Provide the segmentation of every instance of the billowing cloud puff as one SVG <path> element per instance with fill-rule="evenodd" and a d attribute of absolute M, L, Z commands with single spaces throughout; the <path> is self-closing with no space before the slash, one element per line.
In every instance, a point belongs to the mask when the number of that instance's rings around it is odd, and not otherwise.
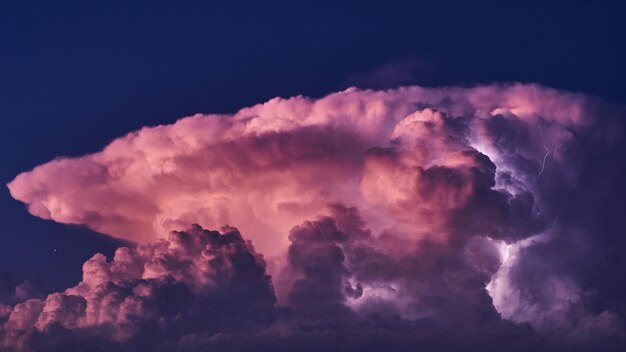
<path fill-rule="evenodd" d="M 83 280 L 77 285 L 62 292 L 49 294 L 46 299 L 30 299 L 14 306 L 3 328 L 4 335 L 1 347 L 31 350 L 62 347 L 68 341 L 60 341 L 58 347 L 44 341 L 52 339 L 80 339 L 109 342 L 112 346 L 125 344 L 139 350 L 154 349 L 162 334 L 165 339 L 184 334 L 228 331 L 247 324 L 255 324 L 273 318 L 275 298 L 270 278 L 265 272 L 265 264 L 261 256 L 256 254 L 250 243 L 244 240 L 237 230 L 228 228 L 222 233 L 204 230 L 196 226 L 184 232 L 172 232 L 169 239 L 131 248 L 119 247 L 110 263 L 102 254 L 96 254 L 83 265 Z"/>
<path fill-rule="evenodd" d="M 43 295 L 44 289 L 38 282 L 24 276 L 15 274 L 0 274 L 0 324 L 7 320 L 12 310 L 12 306 L 18 303 L 34 298 L 39 298 Z"/>
<path fill-rule="evenodd" d="M 346 334 L 357 326 L 390 339 L 389 325 L 405 331 L 459 327 L 470 341 L 475 332 L 462 330 L 474 326 L 496 329 L 496 335 L 519 334 L 544 346 L 545 342 L 524 324 L 548 336 L 595 339 L 623 339 L 624 295 L 626 288 L 598 278 L 598 271 L 623 272 L 626 263 L 619 259 L 619 250 L 626 248 L 625 240 L 617 235 L 621 225 L 615 209 L 625 192 L 612 186 L 625 162 L 615 152 L 624 143 L 619 120 L 625 109 L 591 97 L 530 85 L 513 84 L 463 88 L 431 88 L 409 87 L 383 91 L 350 89 L 315 100 L 303 97 L 277 98 L 230 115 L 195 115 L 169 125 L 145 128 L 114 141 L 98 153 L 76 158 L 60 158 L 17 176 L 8 186 L 13 197 L 27 204 L 31 214 L 63 223 L 83 224 L 95 230 L 138 243 L 135 249 L 120 248 L 110 263 L 98 255 L 85 264 L 83 282 L 65 292 L 13 305 L 3 331 L 9 344 L 51 337 L 46 331 L 71 331 L 73 340 L 103 339 L 119 346 L 147 333 L 160 332 L 179 349 L 226 345 L 236 350 L 248 346 L 237 337 L 243 331 L 265 343 L 288 343 L 293 336 L 315 332 L 336 340 L 327 327 L 347 323 Z M 238 227 L 266 258 L 272 283 L 265 273 L 265 263 L 233 228 L 222 235 L 197 228 L 177 233 L 195 222 L 205 228 Z M 427 344 L 427 338 L 409 338 L 403 335 L 398 340 Z M 601 155 L 609 165 L 597 162 Z M 587 258 L 588 264 L 572 258 Z"/>

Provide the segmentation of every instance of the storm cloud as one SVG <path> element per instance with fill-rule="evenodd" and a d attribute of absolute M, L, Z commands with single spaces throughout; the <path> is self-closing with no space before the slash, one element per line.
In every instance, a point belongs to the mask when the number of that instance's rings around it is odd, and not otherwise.
<path fill-rule="evenodd" d="M 63 223 L 85 225 L 94 230 L 137 243 L 136 248 L 119 248 L 111 262 L 99 253 L 83 265 L 83 280 L 75 287 L 40 298 L 2 303 L 7 317 L 1 332 L 4 347 L 38 350 L 43 340 L 51 346 L 98 346 L 102 349 L 196 350 L 203 349 L 245 350 L 256 344 L 267 350 L 287 350 L 301 346 L 351 350 L 388 345 L 401 350 L 417 344 L 428 350 L 455 350 L 456 346 L 471 344 L 477 350 L 503 349 L 507 341 L 517 341 L 517 348 L 571 349 L 599 344 L 616 349 L 624 343 L 625 286 L 614 282 L 626 268 L 620 254 L 626 247 L 619 207 L 626 193 L 618 178 L 626 168 L 619 152 L 624 144 L 622 123 L 624 108 L 595 98 L 533 85 L 512 84 L 457 88 L 408 87 L 382 91 L 350 89 L 315 100 L 306 97 L 276 98 L 230 115 L 195 115 L 165 126 L 147 127 L 113 141 L 100 152 L 76 158 L 59 158 L 17 176 L 8 186 L 12 196 L 26 204 L 33 215 Z M 597 272 L 612 273 L 599 279 Z"/>

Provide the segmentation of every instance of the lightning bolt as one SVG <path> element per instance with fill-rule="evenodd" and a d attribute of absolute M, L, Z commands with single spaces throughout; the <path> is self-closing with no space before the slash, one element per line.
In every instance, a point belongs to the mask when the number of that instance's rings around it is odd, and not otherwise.
<path fill-rule="evenodd" d="M 504 263 L 510 256 L 510 251 L 511 245 L 506 245 L 505 250 L 503 261 Z"/>
<path fill-rule="evenodd" d="M 565 139 L 562 141 L 554 148 L 553 152 L 553 156 L 552 161 L 554 161 L 555 160 L 557 155 L 556 152 L 557 154 L 557 149 L 563 145 L 567 140 L 568 139 Z"/>
<path fill-rule="evenodd" d="M 546 154 L 544 155 L 541 169 L 538 175 L 539 176 L 542 174 L 545 168 L 546 160 L 550 153 L 550 151 L 546 145 L 545 142 L 542 130 L 540 125 L 538 126 L 540 134 L 543 147 L 546 152 Z"/>
<path fill-rule="evenodd" d="M 321 227 L 318 222 L 315 223 L 317 224 L 319 231 L 320 229 L 320 233 L 323 239 L 326 240 L 324 233 Z"/>
<path fill-rule="evenodd" d="M 551 152 L 549 148 L 547 147 L 542 130 L 540 125 L 538 126 L 540 134 L 543 147 L 546 152 L 546 153 L 543 158 L 541 169 L 538 175 L 539 176 L 542 174 L 545 169 L 545 167 L 547 159 Z M 557 151 L 566 141 L 567 143 L 567 138 L 565 138 L 557 145 L 553 148 L 552 155 L 552 161 L 556 160 L 557 155 Z"/>

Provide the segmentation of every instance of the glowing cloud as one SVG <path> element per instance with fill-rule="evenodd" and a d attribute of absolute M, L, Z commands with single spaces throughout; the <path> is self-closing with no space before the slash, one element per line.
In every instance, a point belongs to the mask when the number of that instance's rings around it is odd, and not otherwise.
<path fill-rule="evenodd" d="M 230 115 L 199 115 L 182 119 L 171 125 L 144 128 L 114 141 L 101 152 L 78 158 L 59 158 L 16 177 L 8 186 L 13 197 L 27 204 L 31 214 L 63 223 L 84 224 L 95 230 L 135 242 L 151 241 L 194 223 L 213 228 L 229 223 L 247 233 L 264 254 L 277 254 L 287 245 L 286 236 L 291 226 L 324 213 L 327 204 L 337 202 L 358 206 L 370 225 L 380 230 L 396 223 L 421 222 L 419 216 L 431 216 L 465 206 L 478 188 L 488 188 L 496 166 L 505 171 L 515 167 L 507 162 L 510 157 L 523 158 L 525 169 L 514 168 L 511 183 L 529 192 L 529 180 L 537 177 L 543 165 L 544 143 L 554 147 L 573 132 L 586 127 L 593 121 L 586 111 L 594 107 L 588 98 L 530 85 L 472 87 L 471 89 L 428 89 L 412 87 L 380 92 L 351 89 L 316 100 L 299 97 L 287 99 L 276 98 Z M 515 151 L 505 150 L 497 124 L 513 130 L 516 138 Z M 408 220 L 401 210 L 412 202 L 424 203 Z M 538 132 L 538 125 L 544 125 L 544 142 Z M 453 182 L 438 181 L 439 176 L 455 178 Z M 474 150 L 488 154 L 490 160 Z"/>
<path fill-rule="evenodd" d="M 567 334 L 621 333 L 621 313 L 587 307 L 585 299 L 590 293 L 571 272 L 559 272 L 552 262 L 566 257 L 557 251 L 544 264 L 554 270 L 541 279 L 529 280 L 526 258 L 560 241 L 566 254 L 574 243 L 586 242 L 593 225 L 579 226 L 576 241 L 568 241 L 571 231 L 563 225 L 565 217 L 575 217 L 574 205 L 562 202 L 562 195 L 577 189 L 594 146 L 601 150 L 617 139 L 620 132 L 613 122 L 622 111 L 594 98 L 533 85 L 512 84 L 461 88 L 432 88 L 409 87 L 383 91 L 350 89 L 315 100 L 303 97 L 277 98 L 230 115 L 195 115 L 165 126 L 147 127 L 115 140 L 98 153 L 76 158 L 60 158 L 19 175 L 8 185 L 12 196 L 26 204 L 33 215 L 67 224 L 83 224 L 97 231 L 141 244 L 134 249 L 120 249 L 111 263 L 97 255 L 85 264 L 83 282 L 65 292 L 4 306 L 6 340 L 12 346 L 22 340 L 24 330 L 44 332 L 54 323 L 74 332 L 98 326 L 97 334 L 117 343 L 132 339 L 151 321 L 196 321 L 198 317 L 173 316 L 148 303 L 172 292 L 198 298 L 212 308 L 228 294 L 239 308 L 253 307 L 279 319 L 360 319 L 370 313 L 390 319 L 426 319 L 442 324 L 486 324 L 503 318 L 518 323 L 529 323 L 536 329 Z M 267 260 L 273 285 L 265 275 L 265 262 L 234 229 L 223 235 L 195 228 L 180 233 L 192 223 L 209 229 L 230 225 L 239 228 Z M 179 342 L 191 346 L 211 338 L 209 327 L 189 329 L 176 325 L 177 335 L 194 333 Z M 274 335 L 272 328 L 290 332 L 295 323 L 274 322 L 271 329 L 254 333 Z M 289 307 L 293 315 L 285 314 L 281 307 Z"/>

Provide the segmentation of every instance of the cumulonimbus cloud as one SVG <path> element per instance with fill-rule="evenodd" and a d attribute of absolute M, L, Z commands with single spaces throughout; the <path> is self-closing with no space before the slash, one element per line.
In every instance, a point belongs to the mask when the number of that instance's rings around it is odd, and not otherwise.
<path fill-rule="evenodd" d="M 241 275 L 265 299 L 262 310 L 284 318 L 278 307 L 289 307 L 297 319 L 354 319 L 372 314 L 390 319 L 397 316 L 412 323 L 424 318 L 444 325 L 457 323 L 486 324 L 504 318 L 515 323 L 530 323 L 535 329 L 569 335 L 621 335 L 624 312 L 614 308 L 619 302 L 586 285 L 575 264 L 564 270 L 563 262 L 571 253 L 596 258 L 608 239 L 594 233 L 596 220 L 582 220 L 574 214 L 602 201 L 582 193 L 579 200 L 572 195 L 588 177 L 592 156 L 609 150 L 621 140 L 618 120 L 624 109 L 595 98 L 533 85 L 510 84 L 460 88 L 432 88 L 408 87 L 384 91 L 350 89 L 315 100 L 303 97 L 277 98 L 230 115 L 195 115 L 168 125 L 144 128 L 116 140 L 97 153 L 75 158 L 60 158 L 17 176 L 8 186 L 13 197 L 27 204 L 31 214 L 63 223 L 82 224 L 100 232 L 142 244 L 135 249 L 121 250 L 110 264 L 98 255 L 86 263 L 84 282 L 64 293 L 16 304 L 4 328 L 8 331 L 44 331 L 51 322 L 73 331 L 108 322 L 108 339 L 120 344 L 124 332 L 135 333 L 119 313 L 111 313 L 115 299 L 133 297 L 128 314 L 144 308 L 145 298 L 156 299 L 172 285 L 196 298 L 200 289 L 220 286 L 219 277 L 205 277 L 211 262 L 206 243 L 186 261 L 185 256 L 154 254 L 161 248 L 171 255 L 179 240 L 152 243 L 195 224 L 210 228 L 236 226 L 266 259 L 273 283 L 264 281 L 265 262 L 253 251 L 246 252 L 247 259 L 264 263 L 246 270 L 232 263 L 223 275 Z M 188 345 L 211 339 L 211 329 L 184 330 Z M 125 274 L 128 279 L 109 300 L 106 292 L 120 285 Z M 193 235 L 189 241 L 209 241 L 210 236 Z M 543 274 L 531 277 L 532 260 Z M 144 315 L 170 317 L 159 310 Z"/>
<path fill-rule="evenodd" d="M 415 236 L 428 236 L 431 225 L 418 230 L 419 216 L 432 217 L 430 222 L 444 225 L 439 215 L 464 206 L 479 188 L 490 188 L 497 165 L 501 174 L 508 173 L 507 188 L 528 192 L 543 166 L 544 145 L 551 151 L 594 122 L 588 110 L 595 108 L 589 98 L 534 86 L 513 85 L 470 88 L 428 89 L 413 87 L 387 91 L 363 91 L 351 89 L 316 100 L 299 97 L 287 99 L 277 98 L 230 115 L 198 115 L 182 119 L 171 125 L 144 128 L 114 141 L 101 152 L 77 158 L 59 158 L 16 177 L 8 186 L 12 196 L 26 204 L 33 215 L 63 223 L 84 224 L 97 231 L 135 242 L 149 242 L 195 222 L 214 229 L 228 222 L 245 232 L 266 256 L 282 251 L 287 244 L 286 235 L 292 226 L 322 213 L 327 204 L 337 202 L 358 206 L 370 225 L 378 229 L 408 224 Z M 445 241 L 449 233 L 438 231 L 433 236 Z M 547 162 L 555 163 L 562 160 L 556 151 Z M 508 158 L 515 158 L 521 164 L 513 170 Z M 439 181 L 439 176 L 454 178 L 453 182 Z M 419 209 L 410 209 L 413 204 L 422 204 Z"/>

